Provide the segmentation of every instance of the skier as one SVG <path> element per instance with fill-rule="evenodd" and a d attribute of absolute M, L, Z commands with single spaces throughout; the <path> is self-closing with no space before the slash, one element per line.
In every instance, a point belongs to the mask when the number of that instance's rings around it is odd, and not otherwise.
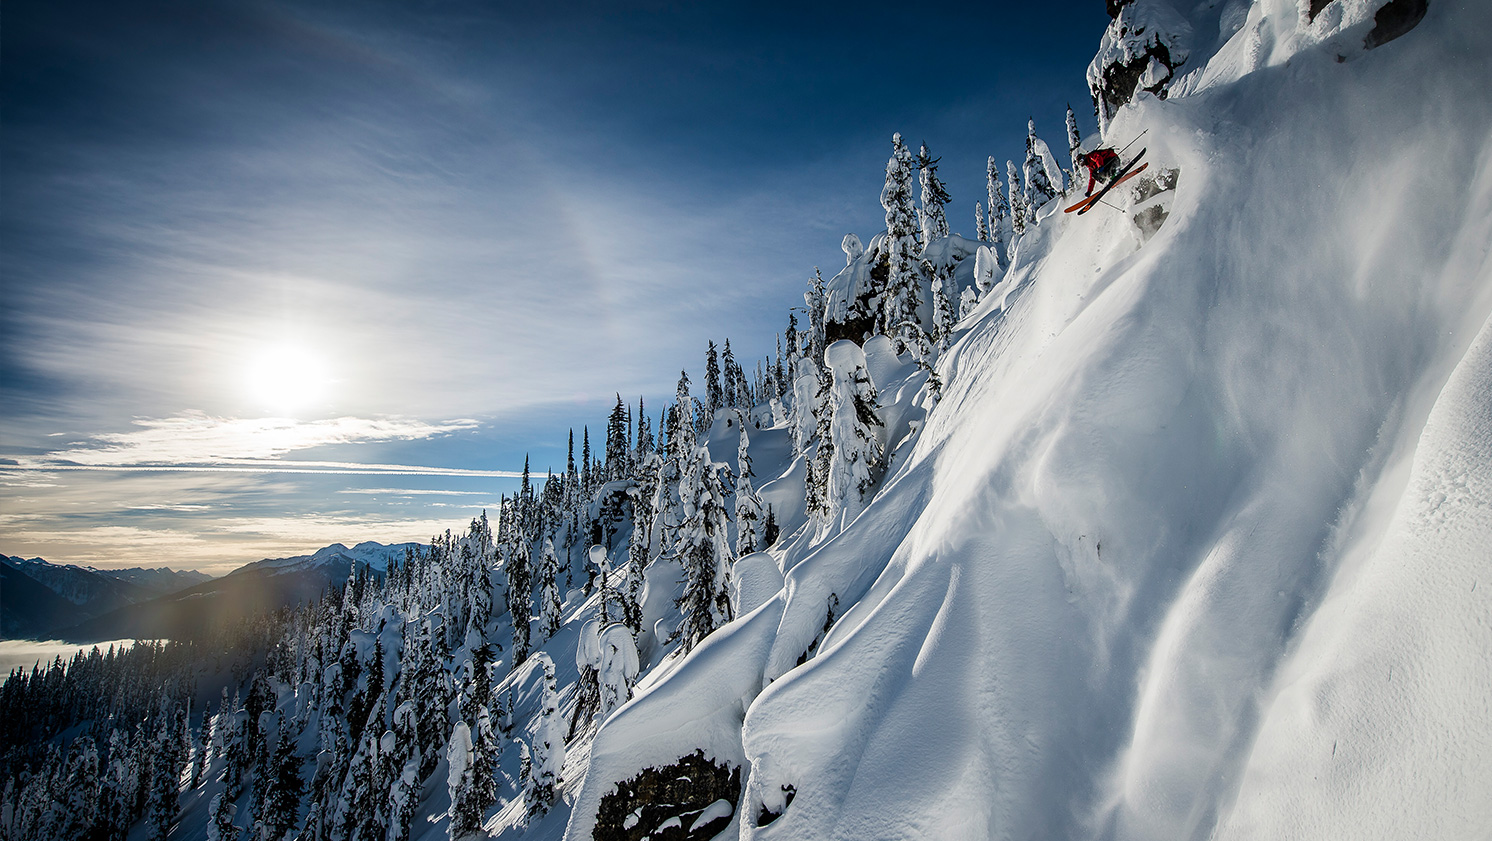
<path fill-rule="evenodd" d="M 1116 175 L 1120 167 L 1119 155 L 1112 148 L 1101 147 L 1079 157 L 1079 162 L 1088 169 L 1089 178 L 1085 196 L 1092 195 L 1096 181 L 1107 181 Z"/>

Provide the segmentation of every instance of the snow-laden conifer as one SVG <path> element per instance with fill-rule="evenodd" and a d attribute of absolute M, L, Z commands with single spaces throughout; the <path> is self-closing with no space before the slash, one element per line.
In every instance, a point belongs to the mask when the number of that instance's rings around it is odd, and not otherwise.
<path fill-rule="evenodd" d="M 717 348 L 714 342 L 710 340 L 707 347 L 705 373 L 705 380 L 706 392 L 702 412 L 704 418 L 700 423 L 708 424 L 717 410 L 723 406 L 723 393 Z"/>
<path fill-rule="evenodd" d="M 559 709 L 559 701 L 554 664 L 547 653 L 539 652 L 532 657 L 542 672 L 542 693 L 539 710 L 535 718 L 533 733 L 527 746 L 529 763 L 528 772 L 525 776 L 523 794 L 527 814 L 531 818 L 542 815 L 548 811 L 556 795 L 565 756 L 563 717 Z"/>
<path fill-rule="evenodd" d="M 1006 166 L 1008 199 L 1010 208 L 1013 237 L 1006 247 L 1010 263 L 1014 261 L 1020 235 L 1024 233 L 1027 223 L 1028 211 L 1024 192 L 1021 186 L 1020 173 L 1013 161 L 1007 159 Z"/>
<path fill-rule="evenodd" d="M 603 721 L 630 698 L 640 670 L 639 658 L 634 637 L 630 629 L 623 623 L 613 623 L 601 629 L 598 640 L 599 656 L 598 679 L 600 697 L 598 719 Z"/>
<path fill-rule="evenodd" d="M 982 246 L 976 250 L 975 257 L 974 276 L 979 298 L 987 294 L 997 281 L 999 276 L 999 263 L 995 253 L 990 247 Z"/>
<path fill-rule="evenodd" d="M 627 426 L 627 409 L 618 392 L 615 404 L 608 418 L 605 449 L 605 481 L 612 481 L 627 478 L 631 473 L 629 436 Z"/>
<path fill-rule="evenodd" d="M 721 369 L 722 407 L 734 409 L 740 407 L 741 373 L 727 338 L 724 342 L 721 352 Z"/>
<path fill-rule="evenodd" d="M 1061 192 L 1060 171 L 1055 172 L 1055 162 L 1045 142 L 1036 136 L 1033 120 L 1028 121 L 1028 132 L 1026 140 L 1026 155 L 1023 168 L 1024 194 L 1027 216 L 1027 224 L 1037 224 L 1037 211 Z M 1053 184 L 1053 176 L 1058 183 Z"/>
<path fill-rule="evenodd" d="M 446 749 L 446 757 L 448 762 L 447 789 L 450 802 L 448 809 L 448 836 L 451 841 L 461 841 L 474 835 L 480 830 L 484 804 L 480 802 L 474 777 L 477 761 L 469 725 L 464 721 L 459 721 L 454 727 Z"/>
<path fill-rule="evenodd" d="M 300 774 L 300 761 L 295 752 L 295 734 L 288 721 L 281 724 L 278 741 L 269 766 L 270 780 L 266 788 L 265 802 L 261 814 L 265 841 L 280 841 L 287 838 L 297 821 L 303 784 Z"/>
<path fill-rule="evenodd" d="M 963 290 L 960 300 L 959 316 L 960 320 L 968 317 L 978 305 L 978 293 L 974 287 L 968 287 Z"/>
<path fill-rule="evenodd" d="M 529 545 L 524 535 L 515 529 L 506 531 L 505 562 L 508 584 L 507 590 L 508 606 L 512 621 L 512 655 L 509 666 L 516 668 L 527 657 L 530 647 L 530 621 L 532 610 L 532 577 Z"/>
<path fill-rule="evenodd" d="M 742 556 L 757 551 L 759 547 L 760 522 L 762 514 L 762 501 L 757 495 L 752 485 L 753 472 L 748 448 L 749 440 L 745 426 L 742 422 L 739 437 L 735 492 L 735 519 L 737 531 L 736 556 Z"/>
<path fill-rule="evenodd" d="M 834 449 L 827 477 L 829 513 L 827 521 L 830 526 L 847 524 L 862 511 L 883 465 L 884 451 L 881 435 L 883 424 L 876 411 L 876 390 L 867 370 L 864 352 L 859 346 L 845 339 L 830 345 L 825 354 L 832 375 L 830 436 Z"/>
<path fill-rule="evenodd" d="M 878 331 L 895 339 L 899 353 L 907 347 L 913 334 L 921 329 L 917 322 L 917 312 L 920 305 L 917 215 L 912 193 L 911 155 L 898 132 L 893 137 L 893 152 L 887 164 L 885 185 L 880 196 L 887 226 L 886 243 L 888 270 L 886 287 L 882 292 L 882 305 L 876 327 Z"/>
<path fill-rule="evenodd" d="M 711 461 L 707 447 L 697 447 L 687 463 L 678 487 L 684 518 L 678 532 L 676 553 L 684 569 L 686 585 L 678 603 L 683 616 L 676 633 L 682 640 L 683 650 L 689 651 L 709 634 L 733 618 L 729 595 L 729 569 L 733 558 L 727 537 L 726 491 L 719 477 L 723 466 Z"/>
<path fill-rule="evenodd" d="M 921 225 L 922 243 L 925 250 L 934 240 L 949 236 L 949 229 L 944 208 L 952 200 L 936 173 L 939 160 L 931 157 L 926 145 L 920 147 L 917 159 L 921 192 L 921 204 L 919 218 Z"/>
<path fill-rule="evenodd" d="M 690 382 L 686 370 L 681 370 L 680 378 L 676 387 L 676 399 L 668 435 L 670 451 L 676 459 L 682 459 L 692 452 L 696 438 L 694 420 L 694 401 L 690 394 Z"/>
<path fill-rule="evenodd" d="M 223 792 L 218 792 L 210 802 L 208 822 L 206 829 L 206 835 L 207 841 L 233 841 L 237 838 L 238 830 L 233 824 L 233 815 L 236 808 L 230 799 L 225 797 Z"/>
<path fill-rule="evenodd" d="M 975 230 L 977 239 L 982 242 L 988 242 L 990 238 L 989 227 L 984 207 L 982 203 L 976 201 L 975 208 L 975 215 L 976 223 Z"/>
<path fill-rule="evenodd" d="M 826 344 L 825 301 L 825 282 L 818 267 L 815 267 L 813 278 L 809 281 L 809 288 L 804 294 L 805 307 L 809 317 L 806 356 L 817 364 L 821 362 Z M 855 236 L 851 234 L 847 238 Z"/>
<path fill-rule="evenodd" d="M 1084 171 L 1079 161 L 1079 157 L 1082 153 L 1081 147 L 1082 141 L 1074 111 L 1069 103 L 1066 112 L 1066 127 L 1069 150 L 1070 167 L 1068 174 L 1070 189 L 1076 189 L 1079 177 Z"/>
<path fill-rule="evenodd" d="M 804 357 L 797 361 L 797 369 L 794 373 L 794 398 L 789 420 L 793 445 L 795 453 L 802 454 L 807 452 L 817 432 L 818 426 L 816 395 L 819 389 L 820 377 L 820 370 L 815 361 Z"/>
<path fill-rule="evenodd" d="M 862 242 L 856 234 L 852 233 L 848 233 L 842 238 L 841 247 L 846 256 L 846 265 L 849 265 L 862 256 L 865 250 Z"/>
<path fill-rule="evenodd" d="M 541 642 L 550 638 L 558 631 L 562 623 L 562 604 L 558 586 L 559 562 L 551 540 L 545 539 L 543 543 L 539 568 L 540 605 L 539 624 L 541 636 Z"/>
<path fill-rule="evenodd" d="M 987 190 L 989 222 L 989 242 L 997 255 L 1004 256 L 1006 235 L 1010 228 L 1010 208 L 1000 182 L 999 166 L 995 158 L 991 155 L 987 161 Z"/>

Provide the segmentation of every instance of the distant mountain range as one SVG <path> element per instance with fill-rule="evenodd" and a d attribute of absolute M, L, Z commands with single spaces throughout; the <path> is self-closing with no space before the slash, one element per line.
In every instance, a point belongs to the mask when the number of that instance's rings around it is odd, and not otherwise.
<path fill-rule="evenodd" d="M 0 557 L 3 573 L 0 585 L 0 638 L 37 638 L 121 608 L 151 600 L 209 580 L 211 576 L 192 570 L 180 571 L 167 568 L 135 568 L 115 570 L 48 563 L 43 558 Z"/>
<path fill-rule="evenodd" d="M 103 570 L 49 563 L 41 559 L 3 558 L 3 578 L 0 582 L 0 638 L 56 638 L 79 642 L 126 638 L 147 639 L 178 638 L 319 597 L 327 588 L 345 581 L 355 563 L 379 574 L 409 549 L 421 546 L 413 543 L 389 545 L 366 541 L 350 548 L 338 542 L 309 555 L 254 561 L 218 579 L 197 572 L 162 569 Z"/>

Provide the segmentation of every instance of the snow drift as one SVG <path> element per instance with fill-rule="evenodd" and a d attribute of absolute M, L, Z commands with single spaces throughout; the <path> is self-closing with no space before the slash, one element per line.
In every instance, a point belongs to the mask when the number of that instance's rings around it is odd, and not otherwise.
<path fill-rule="evenodd" d="M 943 399 L 901 442 L 874 501 L 827 542 L 785 542 L 782 589 L 715 635 L 611 718 L 597 735 L 566 838 L 590 839 L 599 800 L 635 773 L 694 753 L 745 769 L 730 834 L 746 838 L 1035 838 L 1484 837 L 1492 833 L 1492 667 L 1492 566 L 1492 92 L 1492 12 L 1483 4 L 1434 3 L 1410 33 L 1369 51 L 1378 4 L 1337 0 L 1335 12 L 1262 0 L 1195 14 L 1166 101 L 1144 93 L 1114 113 L 1106 134 L 1121 143 L 1145 130 L 1152 167 L 1180 170 L 1168 213 L 1143 233 L 1128 212 L 1064 217 L 1054 201 L 939 362 Z M 876 380 L 883 404 L 912 396 Z"/>

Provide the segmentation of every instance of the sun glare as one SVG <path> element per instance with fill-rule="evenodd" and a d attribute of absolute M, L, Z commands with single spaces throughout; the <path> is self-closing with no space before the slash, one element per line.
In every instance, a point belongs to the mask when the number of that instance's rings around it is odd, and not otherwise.
<path fill-rule="evenodd" d="M 303 347 L 291 345 L 283 345 L 264 350 L 252 360 L 248 370 L 248 386 L 250 395 L 264 409 L 283 414 L 292 414 L 317 404 L 325 396 L 329 383 L 327 367 L 319 355 Z"/>

